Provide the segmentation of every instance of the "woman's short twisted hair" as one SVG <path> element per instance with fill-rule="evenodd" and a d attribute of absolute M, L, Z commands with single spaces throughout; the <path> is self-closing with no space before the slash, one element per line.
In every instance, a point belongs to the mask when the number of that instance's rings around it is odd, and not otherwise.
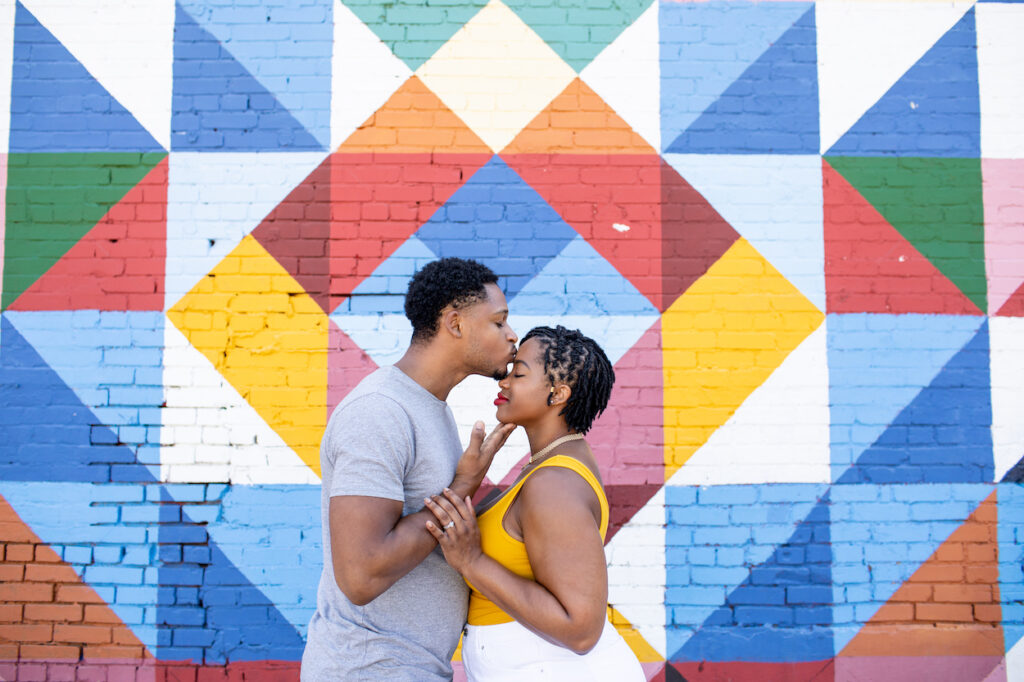
<path fill-rule="evenodd" d="M 437 334 L 441 311 L 449 305 L 458 308 L 483 300 L 487 297 L 485 285 L 499 281 L 497 275 L 486 266 L 473 260 L 450 257 L 428 263 L 413 276 L 409 284 L 404 305 L 405 313 L 413 328 L 412 341 L 427 341 Z"/>
<path fill-rule="evenodd" d="M 523 338 L 523 342 L 535 337 L 541 343 L 545 373 L 552 384 L 565 382 L 572 390 L 572 394 L 561 412 L 570 430 L 585 433 L 591 428 L 593 421 L 607 408 L 615 378 L 613 367 L 601 347 L 592 339 L 575 330 L 571 330 L 559 325 L 554 328 L 542 326 L 530 330 Z"/>

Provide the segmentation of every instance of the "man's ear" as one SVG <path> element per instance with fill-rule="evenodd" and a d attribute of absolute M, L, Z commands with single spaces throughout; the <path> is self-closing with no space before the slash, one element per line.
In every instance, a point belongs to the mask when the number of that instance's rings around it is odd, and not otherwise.
<path fill-rule="evenodd" d="M 465 320 L 457 309 L 449 308 L 442 311 L 440 328 L 456 338 L 462 338 L 463 328 Z"/>
<path fill-rule="evenodd" d="M 572 392 L 572 390 L 567 384 L 561 383 L 553 387 L 553 391 L 550 393 L 548 405 L 554 406 L 566 404 L 570 397 Z"/>

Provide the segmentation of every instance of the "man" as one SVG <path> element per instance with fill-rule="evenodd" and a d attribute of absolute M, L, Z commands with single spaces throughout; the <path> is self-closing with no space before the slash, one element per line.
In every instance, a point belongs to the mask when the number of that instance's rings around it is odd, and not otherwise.
<path fill-rule="evenodd" d="M 428 264 L 410 280 L 404 309 L 413 327 L 412 344 L 399 362 L 368 375 L 338 406 L 330 418 L 321 446 L 324 567 L 318 591 L 317 609 L 311 621 L 301 671 L 302 682 L 370 681 L 415 682 L 452 679 L 450 661 L 467 614 L 467 588 L 459 575 L 448 566 L 424 523 L 434 515 L 423 509 L 424 498 L 448 487 L 461 497 L 475 493 L 495 454 L 515 426 L 499 424 L 485 440 L 483 423 L 475 424 L 468 449 L 462 452 L 453 416 L 445 401 L 451 389 L 472 373 L 503 379 L 515 354 L 516 335 L 507 324 L 508 308 L 493 271 L 474 261 L 450 258 Z"/>

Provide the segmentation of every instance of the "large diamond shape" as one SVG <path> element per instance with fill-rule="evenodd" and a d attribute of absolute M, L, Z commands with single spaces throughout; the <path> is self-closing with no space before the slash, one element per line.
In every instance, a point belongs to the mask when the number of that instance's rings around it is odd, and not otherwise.
<path fill-rule="evenodd" d="M 574 79 L 577 74 L 540 37 L 500 0 L 492 0 L 423 65 L 415 73 L 496 152 L 505 147 L 525 125 Z"/>

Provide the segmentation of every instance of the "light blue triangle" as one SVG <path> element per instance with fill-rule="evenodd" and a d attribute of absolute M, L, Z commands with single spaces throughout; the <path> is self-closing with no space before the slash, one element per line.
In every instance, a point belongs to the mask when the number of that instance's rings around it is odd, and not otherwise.
<path fill-rule="evenodd" d="M 159 464 L 159 439 L 156 432 L 161 421 L 159 410 L 164 401 L 162 359 L 164 316 L 161 312 L 79 311 L 6 311 L 5 317 L 59 377 L 95 415 L 98 421 L 112 430 L 120 442 L 130 447 L 147 464 Z"/>
<path fill-rule="evenodd" d="M 216 38 L 251 76 L 256 80 L 325 148 L 330 147 L 330 128 L 333 40 L 333 0 L 310 0 L 299 3 L 240 3 L 229 0 L 199 1 L 187 0 L 180 4 L 205 31 Z"/>
<path fill-rule="evenodd" d="M 866 449 L 872 445 L 901 412 L 978 331 L 986 319 L 971 316 L 910 314 L 909 315 L 863 314 L 829 315 L 827 320 L 832 481 L 838 480 Z"/>
<path fill-rule="evenodd" d="M 813 5 L 807 2 L 763 2 L 711 0 L 707 2 L 661 3 L 659 7 L 662 144 L 665 150 L 756 61 Z"/>
<path fill-rule="evenodd" d="M 993 486 L 984 484 L 905 484 L 889 485 L 857 484 L 831 486 L 830 495 L 832 504 L 830 533 L 832 546 L 833 624 L 835 651 L 840 652 L 887 601 L 964 521 L 993 490 Z"/>
<path fill-rule="evenodd" d="M 997 491 L 998 524 L 997 528 L 999 572 L 999 589 L 1001 601 L 1005 651 L 1009 652 L 1024 636 L 1024 573 L 1021 569 L 1024 564 L 1024 485 L 1017 483 L 998 484 Z"/>
<path fill-rule="evenodd" d="M 824 253 L 821 156 L 817 155 L 710 155 L 664 154 L 666 161 L 710 203 L 712 207 L 789 281 L 820 310 L 825 311 Z"/>

